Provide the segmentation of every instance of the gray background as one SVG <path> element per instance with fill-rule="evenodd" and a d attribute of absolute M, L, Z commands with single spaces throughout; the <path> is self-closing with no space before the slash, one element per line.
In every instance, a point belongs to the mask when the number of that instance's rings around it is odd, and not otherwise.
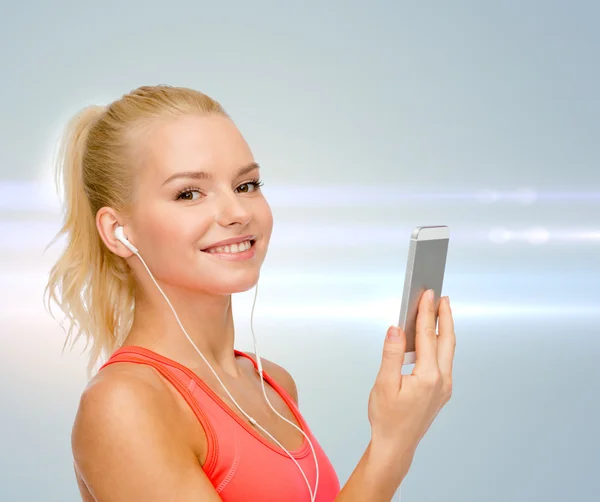
<path fill-rule="evenodd" d="M 42 306 L 42 289 L 61 244 L 42 252 L 60 226 L 60 205 L 52 184 L 51 155 L 61 127 L 72 114 L 89 103 L 106 103 L 140 85 L 164 83 L 198 88 L 221 101 L 243 131 L 263 169 L 264 191 L 274 211 L 275 229 L 260 281 L 254 324 L 263 355 L 287 367 L 298 383 L 301 408 L 345 483 L 368 442 L 367 400 L 379 363 L 385 329 L 397 322 L 410 232 L 415 225 L 448 224 L 451 236 L 443 293 L 452 298 L 458 340 L 453 398 L 422 441 L 401 493 L 403 502 L 455 501 L 468 502 L 598 500 L 596 477 L 600 447 L 598 394 L 600 241 L 599 107 L 599 6 L 593 1 L 418 2 L 254 2 L 104 2 L 95 6 L 67 1 L 3 3 L 0 15 L 0 65 L 2 93 L 0 127 L 0 501 L 78 501 L 70 448 L 70 431 L 79 396 L 86 383 L 83 347 L 61 355 L 63 332 Z M 234 297 L 238 348 L 251 351 L 249 320 L 254 290 Z"/>

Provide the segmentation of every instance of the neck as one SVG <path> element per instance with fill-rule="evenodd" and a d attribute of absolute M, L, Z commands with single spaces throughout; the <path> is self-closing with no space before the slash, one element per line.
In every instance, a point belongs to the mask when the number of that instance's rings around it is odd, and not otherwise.
<path fill-rule="evenodd" d="M 210 295 L 197 291 L 184 290 L 160 285 L 171 303 L 189 337 L 215 370 L 235 377 L 239 376 L 239 368 L 236 363 L 234 351 L 234 326 L 232 314 L 231 295 Z M 135 311 L 132 327 L 123 345 L 137 345 L 150 349 L 176 361 L 192 369 L 197 368 L 210 371 L 181 329 L 170 307 L 157 289 L 155 294 L 148 295 L 140 290 L 136 290 Z"/>

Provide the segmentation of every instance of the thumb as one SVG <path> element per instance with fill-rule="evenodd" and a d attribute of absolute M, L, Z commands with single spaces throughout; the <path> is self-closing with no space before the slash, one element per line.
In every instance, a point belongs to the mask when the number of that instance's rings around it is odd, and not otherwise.
<path fill-rule="evenodd" d="M 399 389 L 401 381 L 401 371 L 406 345 L 406 338 L 404 332 L 398 327 L 392 326 L 388 328 L 383 348 L 382 361 L 377 379 L 383 384 L 397 385 Z"/>

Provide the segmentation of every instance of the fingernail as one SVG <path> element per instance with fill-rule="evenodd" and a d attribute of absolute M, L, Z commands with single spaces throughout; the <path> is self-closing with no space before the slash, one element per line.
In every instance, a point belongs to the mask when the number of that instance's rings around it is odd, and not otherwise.
<path fill-rule="evenodd" d="M 387 339 L 390 340 L 395 340 L 393 341 L 399 340 L 400 336 L 400 332 L 398 328 L 394 327 L 388 331 L 387 335 Z"/>
<path fill-rule="evenodd" d="M 433 301 L 434 299 L 434 293 L 433 289 L 429 289 L 427 293 L 428 295 L 428 299 L 429 301 Z"/>
<path fill-rule="evenodd" d="M 450 301 L 449 296 L 447 296 L 445 297 L 448 304 L 449 305 L 450 305 Z"/>

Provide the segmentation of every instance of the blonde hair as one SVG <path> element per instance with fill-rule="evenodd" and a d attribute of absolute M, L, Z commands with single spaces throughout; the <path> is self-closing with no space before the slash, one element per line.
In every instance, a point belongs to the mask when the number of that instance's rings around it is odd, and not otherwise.
<path fill-rule="evenodd" d="M 51 301 L 55 302 L 63 312 L 69 324 L 63 349 L 71 342 L 71 348 L 82 335 L 86 340 L 85 351 L 91 342 L 87 371 L 89 378 L 95 364 L 101 356 L 107 357 L 121 345 L 132 324 L 135 305 L 134 280 L 126 260 L 109 251 L 101 239 L 96 226 L 95 215 L 101 207 L 111 207 L 126 216 L 133 201 L 135 171 L 132 152 L 135 148 L 136 133 L 157 120 L 174 118 L 188 114 L 206 114 L 213 113 L 228 116 L 220 104 L 203 93 L 190 89 L 160 85 L 140 87 L 107 106 L 88 106 L 78 113 L 68 122 L 59 146 L 56 168 L 56 183 L 64 189 L 64 221 L 60 230 L 49 246 L 62 236 L 66 236 L 66 246 L 51 270 L 44 294 L 48 311 L 52 314 Z"/>

